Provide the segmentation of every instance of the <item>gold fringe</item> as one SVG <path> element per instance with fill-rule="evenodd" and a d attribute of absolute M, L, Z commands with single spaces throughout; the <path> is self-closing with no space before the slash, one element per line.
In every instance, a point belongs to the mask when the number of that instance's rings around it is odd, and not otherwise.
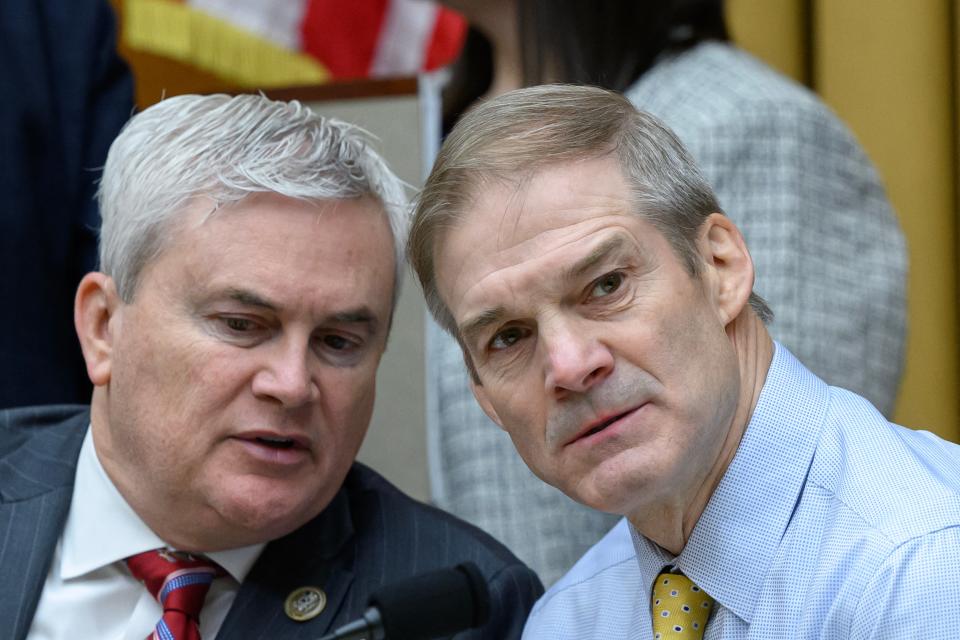
<path fill-rule="evenodd" d="M 123 37 L 130 47 L 187 63 L 218 75 L 224 79 L 245 88 L 283 87 L 324 83 L 330 80 L 330 73 L 320 62 L 304 54 L 289 50 L 187 5 L 169 0 L 126 0 L 123 16 Z"/>

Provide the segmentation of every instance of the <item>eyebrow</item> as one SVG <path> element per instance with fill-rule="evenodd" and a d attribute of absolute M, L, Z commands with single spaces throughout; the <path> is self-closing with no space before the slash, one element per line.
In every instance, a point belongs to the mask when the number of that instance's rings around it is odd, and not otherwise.
<path fill-rule="evenodd" d="M 242 289 L 230 288 L 225 292 L 227 298 L 245 305 L 252 306 L 274 311 L 278 310 L 278 305 L 266 298 L 258 294 L 248 290 Z"/>
<path fill-rule="evenodd" d="M 628 244 L 626 239 L 620 235 L 616 235 L 605 240 L 592 249 L 586 256 L 561 271 L 561 279 L 565 281 L 573 280 L 583 276 L 597 265 L 608 259 L 611 255 L 623 251 Z M 488 327 L 499 322 L 506 314 L 504 307 L 498 306 L 481 312 L 458 328 L 464 344 L 469 345 Z"/>
<path fill-rule="evenodd" d="M 574 280 L 581 277 L 598 265 L 606 260 L 613 254 L 618 253 L 623 251 L 627 244 L 626 239 L 620 235 L 616 235 L 607 239 L 592 249 L 589 254 L 568 267 L 564 268 L 561 272 L 561 280 L 566 281 Z"/>
<path fill-rule="evenodd" d="M 340 324 L 350 324 L 365 325 L 370 333 L 376 333 L 379 323 L 375 314 L 368 308 L 364 306 L 359 308 L 333 314 L 327 317 L 325 321 Z"/>
<path fill-rule="evenodd" d="M 375 333 L 380 324 L 375 314 L 366 305 L 357 308 L 335 313 L 325 316 L 322 323 L 365 325 L 370 333 Z M 226 291 L 226 297 L 242 304 L 276 312 L 280 309 L 279 305 L 269 299 L 251 291 L 243 289 L 231 288 Z"/>
<path fill-rule="evenodd" d="M 505 314 L 505 309 L 501 306 L 489 309 L 486 309 L 459 327 L 458 330 L 465 345 L 469 345 L 489 326 L 498 323 Z"/>

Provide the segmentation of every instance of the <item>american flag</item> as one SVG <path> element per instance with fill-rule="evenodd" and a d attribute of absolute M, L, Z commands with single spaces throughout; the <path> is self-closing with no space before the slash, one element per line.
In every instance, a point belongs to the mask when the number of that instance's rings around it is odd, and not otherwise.
<path fill-rule="evenodd" d="M 374 78 L 408 76 L 442 67 L 457 58 L 465 36 L 466 24 L 459 14 L 427 0 L 125 0 L 123 33 L 128 46 L 184 61 L 243 85 L 262 87 L 317 83 L 337 79 Z"/>

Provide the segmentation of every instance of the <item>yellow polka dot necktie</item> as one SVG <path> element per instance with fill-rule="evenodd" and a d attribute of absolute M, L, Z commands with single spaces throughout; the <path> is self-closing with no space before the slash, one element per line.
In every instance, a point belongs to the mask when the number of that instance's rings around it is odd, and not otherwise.
<path fill-rule="evenodd" d="M 683 574 L 660 573 L 654 584 L 652 594 L 652 611 L 654 640 L 676 639 L 699 640 L 703 637 L 704 629 L 713 606 L 714 600 Z"/>

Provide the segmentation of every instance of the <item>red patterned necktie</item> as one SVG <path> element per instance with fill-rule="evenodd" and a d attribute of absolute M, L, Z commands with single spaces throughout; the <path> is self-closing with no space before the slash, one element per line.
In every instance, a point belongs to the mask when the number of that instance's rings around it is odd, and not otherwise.
<path fill-rule="evenodd" d="M 163 608 L 163 616 L 147 640 L 200 640 L 199 623 L 199 614 L 208 590 L 214 578 L 225 574 L 220 567 L 208 559 L 164 550 L 151 550 L 127 558 L 126 562 L 134 577 L 142 582 Z"/>

